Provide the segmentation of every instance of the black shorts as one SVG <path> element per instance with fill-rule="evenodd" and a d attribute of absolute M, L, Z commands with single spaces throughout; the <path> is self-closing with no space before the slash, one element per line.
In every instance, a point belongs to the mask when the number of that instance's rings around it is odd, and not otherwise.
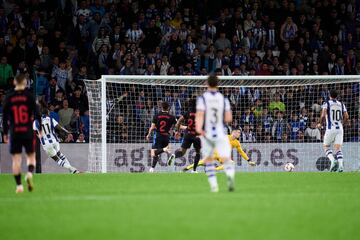
<path fill-rule="evenodd" d="M 35 151 L 36 139 L 34 136 L 33 138 L 27 139 L 20 139 L 18 138 L 10 139 L 9 144 L 10 142 L 10 154 L 18 154 L 22 153 L 23 148 L 25 148 L 25 152 L 28 154 L 36 152 Z"/>
<path fill-rule="evenodd" d="M 193 145 L 194 149 L 199 150 L 200 150 L 201 146 L 201 141 L 199 137 L 191 134 L 186 134 L 184 137 L 181 147 L 184 149 L 189 149 L 193 143 Z"/>
<path fill-rule="evenodd" d="M 156 133 L 154 136 L 153 140 L 152 149 L 161 149 L 167 147 L 169 144 L 169 136 L 167 135 L 163 135 Z"/>

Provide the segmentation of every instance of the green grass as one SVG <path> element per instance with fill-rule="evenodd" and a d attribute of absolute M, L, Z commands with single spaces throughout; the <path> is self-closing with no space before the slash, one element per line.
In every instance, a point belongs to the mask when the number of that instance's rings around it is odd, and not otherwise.
<path fill-rule="evenodd" d="M 235 193 L 227 192 L 224 174 L 219 174 L 220 192 L 216 194 L 210 193 L 206 177 L 202 174 L 119 174 L 43 175 L 35 175 L 35 192 L 31 193 L 26 192 L 21 195 L 15 195 L 14 179 L 9 175 L 0 175 L 0 240 L 21 239 L 59 239 L 63 240 L 70 239 L 99 240 L 112 239 L 154 239 L 181 240 L 192 239 L 219 240 L 238 239 L 250 240 L 259 239 L 303 239 L 327 239 L 360 239 L 360 174 L 356 173 L 330 174 L 330 173 L 242 173 L 237 175 L 237 188 Z"/>

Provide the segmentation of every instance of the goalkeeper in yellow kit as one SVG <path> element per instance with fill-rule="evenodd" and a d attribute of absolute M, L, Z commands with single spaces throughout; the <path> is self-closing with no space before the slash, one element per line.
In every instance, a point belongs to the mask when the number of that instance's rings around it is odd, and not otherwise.
<path fill-rule="evenodd" d="M 242 157 L 242 158 L 246 160 L 250 166 L 255 166 L 256 164 L 255 162 L 250 160 L 246 153 L 244 152 L 238 139 L 239 139 L 240 135 L 240 130 L 236 129 L 232 130 L 230 135 L 228 135 L 229 141 L 232 148 L 233 149 L 235 148 L 237 151 Z M 221 164 L 215 169 L 218 170 L 224 170 L 223 161 L 219 156 L 217 152 L 215 150 L 213 158 L 219 162 Z M 187 171 L 192 169 L 193 168 L 193 164 L 186 166 L 183 170 L 183 171 Z M 200 160 L 198 164 L 198 166 L 203 166 L 204 164 L 204 160 Z"/>

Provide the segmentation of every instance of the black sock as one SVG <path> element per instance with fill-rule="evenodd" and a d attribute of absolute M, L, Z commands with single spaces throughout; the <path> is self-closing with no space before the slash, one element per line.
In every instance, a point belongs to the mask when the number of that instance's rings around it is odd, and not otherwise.
<path fill-rule="evenodd" d="M 196 169 L 200 160 L 200 153 L 196 153 L 194 160 L 193 171 L 196 171 Z"/>
<path fill-rule="evenodd" d="M 16 183 L 17 186 L 21 185 L 21 174 L 17 174 L 19 175 L 14 175 L 14 176 Z"/>
<path fill-rule="evenodd" d="M 157 156 L 155 156 L 153 157 L 152 168 L 156 168 L 155 167 L 159 159 L 159 157 Z"/>
<path fill-rule="evenodd" d="M 156 149 L 155 151 L 155 155 L 158 155 L 164 152 L 164 150 L 162 149 Z"/>
<path fill-rule="evenodd" d="M 31 164 L 32 165 L 28 165 L 28 172 L 33 173 L 35 168 L 35 166 Z"/>
<path fill-rule="evenodd" d="M 182 150 L 179 150 L 179 149 L 175 151 L 175 157 L 178 158 L 182 157 L 184 155 Z"/>

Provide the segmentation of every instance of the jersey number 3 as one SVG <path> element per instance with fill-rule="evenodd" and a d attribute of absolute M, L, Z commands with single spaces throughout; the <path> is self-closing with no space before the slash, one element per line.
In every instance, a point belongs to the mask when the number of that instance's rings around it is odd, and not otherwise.
<path fill-rule="evenodd" d="M 218 109 L 214 108 L 211 108 L 211 116 L 210 123 L 216 125 L 218 122 Z"/>

